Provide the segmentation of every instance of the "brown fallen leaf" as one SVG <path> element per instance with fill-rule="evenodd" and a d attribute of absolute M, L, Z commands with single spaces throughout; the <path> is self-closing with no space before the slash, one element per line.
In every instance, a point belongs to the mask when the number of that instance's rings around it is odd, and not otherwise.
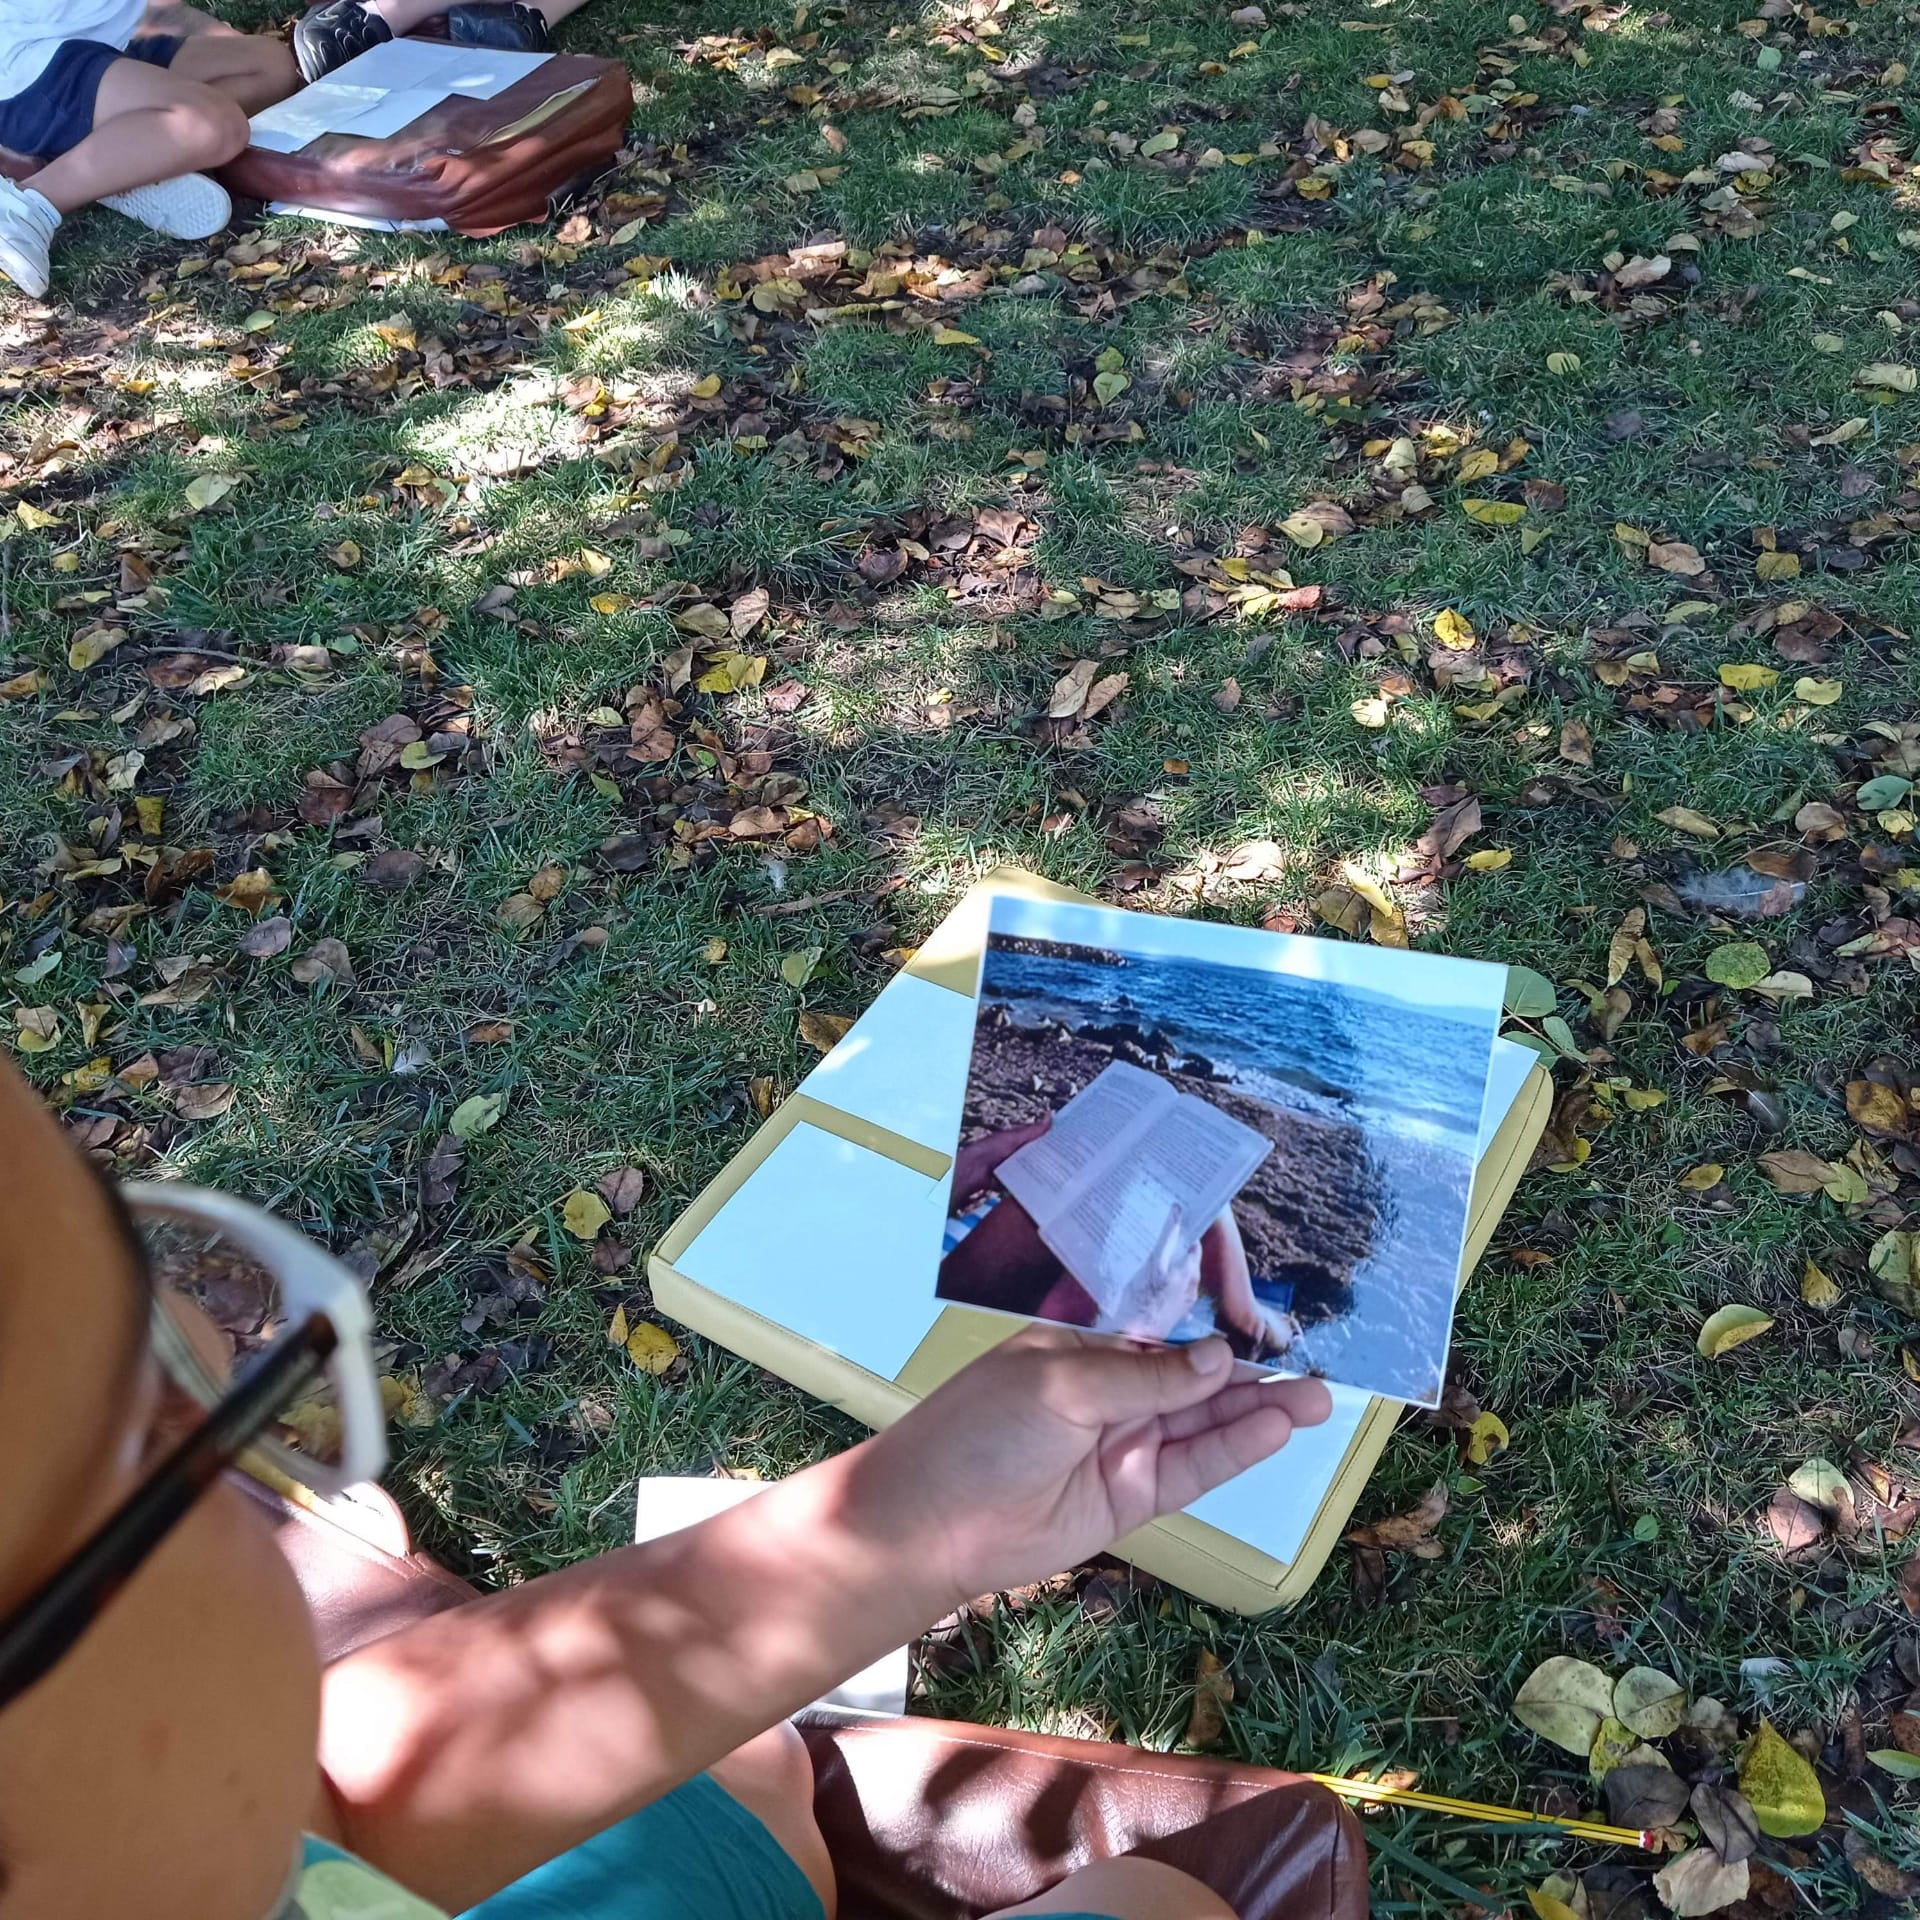
<path fill-rule="evenodd" d="M 855 1022 L 852 1016 L 805 1011 L 798 1018 L 798 1030 L 804 1040 L 823 1054 L 830 1052 Z"/>
<path fill-rule="evenodd" d="M 1445 1481 L 1437 1482 L 1415 1506 L 1402 1514 L 1349 1529 L 1344 1538 L 1354 1545 L 1384 1551 L 1403 1551 L 1425 1560 L 1441 1558 L 1445 1549 L 1433 1532 L 1448 1511 L 1449 1497 Z"/>
<path fill-rule="evenodd" d="M 293 962 L 289 970 L 293 979 L 301 985 L 310 985 L 323 982 L 344 989 L 354 984 L 354 974 L 346 945 L 336 938 L 326 937 L 314 942 L 307 951 Z"/>
<path fill-rule="evenodd" d="M 214 1119 L 224 1114 L 234 1105 L 238 1089 L 230 1083 L 210 1080 L 171 1089 L 170 1097 L 175 1113 L 184 1120 L 198 1122 Z"/>
<path fill-rule="evenodd" d="M 1558 751 L 1560 758 L 1573 765 L 1589 769 L 1594 765 L 1592 736 L 1586 722 L 1576 718 L 1565 722 L 1560 731 Z"/>
<path fill-rule="evenodd" d="M 597 1190 L 615 1215 L 624 1217 L 640 1204 L 646 1189 L 646 1176 L 640 1168 L 629 1166 L 605 1173 L 596 1183 Z"/>
<path fill-rule="evenodd" d="M 1832 1164 L 1805 1150 L 1783 1149 L 1760 1155 L 1758 1166 L 1778 1192 L 1789 1194 L 1805 1194 L 1819 1191 L 1836 1178 L 1836 1170 Z"/>
<path fill-rule="evenodd" d="M 1681 577 L 1695 577 L 1707 572 L 1707 564 L 1697 548 L 1685 542 L 1655 543 L 1650 544 L 1646 551 L 1649 564 L 1661 571 Z"/>
<path fill-rule="evenodd" d="M 1217 1746 L 1225 1735 L 1225 1707 L 1231 1703 L 1234 1693 L 1232 1680 L 1219 1658 L 1209 1649 L 1202 1649 L 1197 1664 L 1192 1705 L 1185 1735 L 1186 1745 L 1202 1749 Z"/>
<path fill-rule="evenodd" d="M 384 891 L 401 891 L 415 884 L 425 871 L 426 859 L 421 853 L 408 849 L 387 849 L 372 855 L 358 871 L 363 884 Z"/>
<path fill-rule="evenodd" d="M 285 915 L 276 915 L 257 921 L 237 942 L 239 950 L 250 958 L 263 959 L 279 955 L 291 945 L 292 923 Z"/>
<path fill-rule="evenodd" d="M 1693 1789 L 1689 1806 L 1707 1842 L 1721 1860 L 1731 1865 L 1747 1859 L 1757 1850 L 1760 1836 L 1758 1821 L 1750 1802 L 1736 1788 L 1703 1781 Z"/>
<path fill-rule="evenodd" d="M 1830 1517 L 1785 1486 L 1776 1491 L 1764 1514 L 1764 1527 L 1783 1553 L 1791 1557 L 1809 1552 L 1823 1542 L 1830 1533 Z"/>

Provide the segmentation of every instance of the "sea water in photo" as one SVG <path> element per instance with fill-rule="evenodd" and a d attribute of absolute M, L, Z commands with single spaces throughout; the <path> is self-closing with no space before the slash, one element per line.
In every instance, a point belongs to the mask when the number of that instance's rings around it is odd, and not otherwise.
<path fill-rule="evenodd" d="M 1084 957 L 988 946 L 980 989 L 982 1005 L 999 1004 L 1024 1028 L 1059 1022 L 1071 1028 L 1130 1026 L 1160 1034 L 1183 1056 L 1197 1056 L 1248 1094 L 1285 1109 L 1358 1124 L 1381 1184 L 1369 1255 L 1352 1271 L 1349 1310 L 1306 1330 L 1282 1368 L 1300 1364 L 1411 1402 L 1433 1404 L 1441 1389 L 1496 1012 L 1490 1007 L 1434 1006 L 1348 983 L 1161 953 L 1083 947 Z M 1263 1285 L 1255 1273 L 1255 1291 L 1281 1307 L 1289 1304 L 1286 1289 Z"/>

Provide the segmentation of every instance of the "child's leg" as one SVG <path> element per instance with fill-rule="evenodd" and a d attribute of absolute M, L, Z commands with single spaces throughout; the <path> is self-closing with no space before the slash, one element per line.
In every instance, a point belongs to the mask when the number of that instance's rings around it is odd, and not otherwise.
<path fill-rule="evenodd" d="M 237 100 L 195 80 L 136 59 L 121 58 L 106 69 L 96 96 L 93 131 L 25 182 L 64 215 L 107 196 L 229 161 L 245 148 L 249 137 L 248 114 Z"/>
<path fill-rule="evenodd" d="M 149 6 L 136 37 L 135 48 L 152 37 L 180 43 L 166 64 L 168 71 L 233 97 L 250 115 L 285 98 L 301 84 L 290 47 L 282 38 L 242 33 L 193 7 L 168 0 Z"/>

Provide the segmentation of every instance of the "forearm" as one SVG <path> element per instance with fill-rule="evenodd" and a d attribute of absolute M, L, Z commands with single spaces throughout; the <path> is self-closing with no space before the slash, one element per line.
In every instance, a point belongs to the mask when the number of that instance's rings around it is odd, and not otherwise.
<path fill-rule="evenodd" d="M 871 1441 L 691 1530 L 599 1558 L 423 1623 L 345 1660 L 328 1674 L 322 1752 L 347 1843 L 409 1886 L 455 1911 L 678 1784 L 924 1627 L 953 1603 L 933 1515 L 924 1530 L 884 1483 Z"/>

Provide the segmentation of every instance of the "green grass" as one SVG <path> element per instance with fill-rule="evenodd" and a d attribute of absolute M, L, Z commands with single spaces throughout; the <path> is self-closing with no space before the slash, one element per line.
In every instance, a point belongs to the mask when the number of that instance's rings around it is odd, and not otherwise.
<path fill-rule="evenodd" d="M 401 1436 L 395 1485 L 429 1544 L 482 1577 L 511 1582 L 618 1542 L 639 1472 L 790 1469 L 851 1439 L 848 1423 L 696 1338 L 666 1378 L 640 1376 L 603 1339 L 614 1307 L 645 1314 L 644 1251 L 809 1066 L 800 1011 L 856 1012 L 978 872 L 1005 859 L 1102 892 L 1134 854 L 1108 840 L 1109 816 L 1144 801 L 1165 827 L 1137 906 L 1302 924 L 1348 860 L 1388 880 L 1430 817 L 1422 786 L 1471 788 L 1510 867 L 1394 886 L 1422 944 L 1547 973 L 1590 1060 L 1559 1064 L 1559 1090 L 1625 1078 L 1666 1103 L 1595 1126 L 1584 1166 L 1533 1172 L 1461 1305 L 1457 1376 L 1513 1429 L 1511 1450 L 1471 1472 L 1428 1425 L 1398 1434 L 1361 1506 L 1378 1517 L 1450 1483 L 1438 1561 L 1394 1560 L 1384 1597 L 1355 1592 L 1344 1547 L 1293 1616 L 1246 1622 L 1150 1585 L 1090 1613 L 1078 1578 L 990 1604 L 922 1669 L 927 1710 L 1177 1744 L 1202 1648 L 1231 1668 L 1230 1749 L 1293 1767 L 1409 1766 L 1436 1789 L 1524 1803 L 1591 1784 L 1508 1717 L 1518 1682 L 1552 1652 L 1652 1663 L 1751 1713 L 1742 1660 L 1777 1656 L 1776 1722 L 1827 1739 L 1856 1703 L 1884 1746 L 1901 1543 L 1787 1565 L 1755 1525 L 1772 1491 L 1808 1457 L 1899 1466 L 1918 1403 L 1865 1251 L 1914 1204 L 1908 1170 L 1869 1209 L 1776 1195 L 1755 1163 L 1772 1146 L 1849 1150 L 1840 1086 L 1913 1033 L 1920 983 L 1900 957 L 1839 964 L 1810 1003 L 1715 994 L 1703 969 L 1728 934 L 1661 904 L 1680 868 L 1791 842 L 1800 805 L 1843 797 L 1920 698 L 1920 573 L 1912 553 L 1920 398 L 1863 390 L 1862 365 L 1917 360 L 1912 89 L 1881 75 L 1913 50 L 1912 8 L 1848 5 L 1835 35 L 1718 0 L 1581 17 L 1534 5 L 1307 0 L 1255 28 L 1168 4 L 1015 0 L 979 54 L 973 12 L 594 1 L 566 40 L 628 60 L 640 89 L 634 161 L 608 190 L 664 197 L 643 228 L 589 197 L 586 245 L 535 233 L 429 243 L 257 221 L 182 278 L 182 251 L 97 214 L 67 237 L 51 331 L 0 295 L 0 499 L 58 515 L 0 543 L 0 678 L 40 669 L 43 689 L 0 705 L 0 968 L 63 954 L 19 999 L 61 1011 L 60 1042 L 25 1063 L 57 1103 L 120 1120 L 118 1158 L 248 1192 L 341 1247 L 419 1207 L 422 1168 L 462 1098 L 509 1096 L 378 1302 L 391 1368 L 434 1385 L 503 1343 L 514 1367 Z M 688 694 L 670 766 L 581 757 L 685 640 L 674 613 L 766 590 L 762 689 Z M 1507 1911 L 1579 1848 L 1408 1819 L 1374 1861 L 1380 1913 L 1457 1913 L 1461 1881 Z M 1757 930 L 1777 966 L 1803 970 L 1898 906 L 1853 857 L 1881 832 L 1854 815 L 1794 914 Z M 713 762 L 773 719 L 772 761 L 834 832 L 816 852 L 674 838 L 751 800 Z M 468 754 L 363 787 L 358 840 L 300 820 L 309 773 L 352 779 L 363 731 L 393 712 L 473 730 Z M 953 597 L 920 560 L 877 587 L 859 564 L 1009 506 L 1036 529 L 1013 594 Z M 272 872 L 297 940 L 344 939 L 357 982 L 322 990 L 234 952 L 246 921 L 211 889 L 250 865 Z M 134 844 L 210 851 L 213 868 L 130 923 L 134 969 L 104 985 L 96 909 L 140 901 L 145 869 L 71 879 L 70 858 Z M 184 1125 L 156 1091 L 82 1090 L 63 1075 L 204 1046 L 240 1095 L 222 1119 Z M 1319 613 L 1241 619 L 1171 602 L 1204 556 L 1235 556 L 1326 590 Z M 1604 982 L 1611 932 L 1647 890 L 1667 991 L 1645 986 L 1604 1049 L 1575 982 Z M 630 1163 L 649 1178 L 617 1271 L 597 1271 L 559 1225 L 566 1192 Z M 1068 661 L 1124 652 L 1131 690 L 1084 738 L 1046 746 L 1031 723 Z M 1756 617 L 1792 598 L 1834 609 L 1837 704 L 1809 708 Z M 1743 660 L 1783 665 L 1780 682 L 1697 730 L 1635 700 Z M 1522 459 L 1462 484 L 1455 453 L 1421 458 L 1430 508 L 1404 512 L 1386 447 L 1447 434 Z M 755 261 L 830 239 L 849 248 L 842 279 L 757 311 Z M 1830 1828 L 1793 1869 L 1809 1911 L 1877 1913 Z M 117 595 L 130 549 L 157 577 L 101 664 L 73 671 L 67 646 Z M 1911 1802 L 1871 1769 L 1847 1802 L 1880 1852 L 1915 1862 Z M 1448 682 L 1432 616 L 1461 611 L 1512 699 Z M 1762 1304 L 1776 1329 L 1719 1363 L 1695 1355 L 1699 1322 L 1727 1298 Z M 1142 595 L 1152 618 L 1039 617 L 1036 594 L 1094 580 Z M 1195 892 L 1213 857 L 1256 837 L 1287 848 L 1284 882 Z M 218 959 L 216 989 L 193 1007 L 141 1006 L 162 958 Z M 1781 162 L 1759 194 L 1685 177 L 1759 135 Z M 1308 552 L 1273 530 L 1309 499 L 1345 502 L 1360 530 Z M 246 677 L 203 691 L 150 684 L 148 666 L 195 644 Z M 494 914 L 545 863 L 569 873 L 540 926 L 515 935 Z M 1636 309 L 1603 287 L 1607 257 L 1666 252 L 1673 268 Z M 1660 674 L 1608 685 L 1592 635 L 1628 626 Z M 1699 547 L 1707 584 L 1653 570 L 1617 527 Z M 1528 480 L 1565 487 L 1515 528 L 1476 524 L 1462 499 L 1522 501 Z M 360 863 L 382 847 L 429 856 L 410 890 L 369 888 Z M 1757 1073 L 1785 1119 L 1765 1134 L 1718 1075 Z M 1808 557 L 1800 580 L 1758 579 L 1759 529 Z M 545 1275 L 537 1298 L 504 1303 L 505 1254 L 518 1244 Z M 616 834 L 654 836 L 638 871 L 610 871 L 595 850 Z M 1678 1041 L 1720 1011 L 1736 1034 L 1711 1064 Z M 1808 1257 L 1846 1289 L 1832 1314 L 1799 1301 Z M 1659 820 L 1675 804 L 1733 825 L 1705 846 Z M 1592 731 L 1590 773 L 1557 756 L 1571 718 Z M 184 488 L 211 473 L 240 485 L 197 515 Z M 1114 352 L 1131 385 L 1103 406 L 1090 382 Z M 1678 108 L 1679 153 L 1648 143 L 1658 107 Z M 781 958 L 819 946 L 815 976 L 791 988 Z M 1711 1195 L 1675 1183 L 1708 1160 L 1728 1169 Z M 263 238 L 295 272 L 244 277 Z M 1388 725 L 1357 725 L 1354 705 L 1386 691 Z M 764 700 L 784 680 L 808 690 L 789 718 Z M 77 1007 L 113 1006 L 94 1048 Z M 131 799 L 165 802 L 157 840 Z"/>

